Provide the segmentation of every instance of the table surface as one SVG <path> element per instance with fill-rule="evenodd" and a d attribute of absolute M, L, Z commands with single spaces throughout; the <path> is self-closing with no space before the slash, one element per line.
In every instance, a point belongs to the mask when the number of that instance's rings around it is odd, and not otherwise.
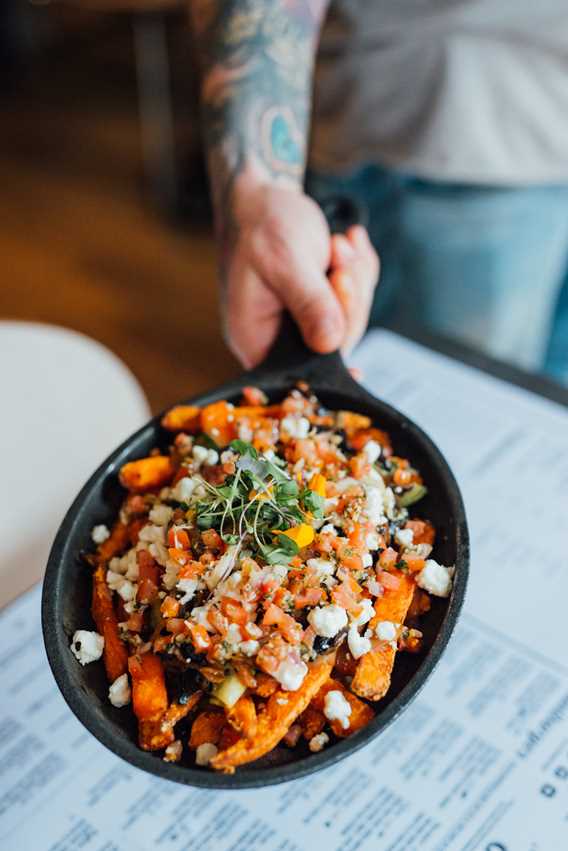
<path fill-rule="evenodd" d="M 148 404 L 137 381 L 121 361 L 102 345 L 78 333 L 52 326 L 31 323 L 1 321 L 0 326 L 0 382 L 3 412 L 0 464 L 4 485 L 0 499 L 0 606 L 4 605 L 41 578 L 55 532 L 66 509 L 92 471 L 120 441 L 141 425 L 149 416 Z"/>

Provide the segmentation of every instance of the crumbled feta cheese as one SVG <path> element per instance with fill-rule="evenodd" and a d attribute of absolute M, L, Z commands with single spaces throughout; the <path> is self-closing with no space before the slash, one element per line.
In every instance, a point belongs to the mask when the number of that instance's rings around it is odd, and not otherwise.
<path fill-rule="evenodd" d="M 307 566 L 315 571 L 319 579 L 321 579 L 334 573 L 335 567 L 334 563 L 328 560 L 321 558 L 312 558 L 307 560 Z"/>
<path fill-rule="evenodd" d="M 371 567 L 373 563 L 373 559 L 370 553 L 364 553 L 362 557 L 362 561 L 363 567 Z"/>
<path fill-rule="evenodd" d="M 359 635 L 356 625 L 352 625 L 348 632 L 348 638 L 347 638 L 349 650 L 354 659 L 358 659 L 366 653 L 370 651 L 372 646 L 370 640 L 363 636 Z"/>
<path fill-rule="evenodd" d="M 413 543 L 413 539 L 414 535 L 412 529 L 397 529 L 395 533 L 395 539 L 402 547 L 406 548 L 410 547 Z"/>
<path fill-rule="evenodd" d="M 239 421 L 238 430 L 238 436 L 240 440 L 247 442 L 251 442 L 254 435 L 249 423 L 245 420 Z"/>
<path fill-rule="evenodd" d="M 148 524 L 140 530 L 138 540 L 141 542 L 151 543 L 156 542 L 164 543 L 166 530 L 163 526 Z"/>
<path fill-rule="evenodd" d="M 343 729 L 348 729 L 350 724 L 349 719 L 352 711 L 351 706 L 340 690 L 331 690 L 325 695 L 324 706 L 324 715 L 330 721 L 338 720 Z"/>
<path fill-rule="evenodd" d="M 367 598 L 363 598 L 360 603 L 362 610 L 358 616 L 352 618 L 352 623 L 357 626 L 361 626 L 367 623 L 375 614 L 374 606 L 371 600 Z"/>
<path fill-rule="evenodd" d="M 225 636 L 225 640 L 232 645 L 239 645 L 242 639 L 242 635 L 241 630 L 239 625 L 235 623 L 230 623 L 227 629 Z"/>
<path fill-rule="evenodd" d="M 252 638 L 260 638 L 263 633 L 262 629 L 253 622 L 248 622 L 245 626 L 245 632 Z"/>
<path fill-rule="evenodd" d="M 134 583 L 133 583 L 125 578 L 117 589 L 118 594 L 124 602 L 128 602 L 134 600 L 136 597 L 137 591 L 137 587 Z"/>
<path fill-rule="evenodd" d="M 374 551 L 380 548 L 380 542 L 379 535 L 375 532 L 371 532 L 367 534 L 365 541 L 366 545 L 369 550 Z"/>
<path fill-rule="evenodd" d="M 302 660 L 298 659 L 288 658 L 281 662 L 276 670 L 272 675 L 280 684 L 285 691 L 295 691 L 300 688 L 308 671 L 307 665 Z"/>
<path fill-rule="evenodd" d="M 378 638 L 384 641 L 392 641 L 396 639 L 397 633 L 396 625 L 392 621 L 385 620 L 378 623 L 375 631 Z"/>
<path fill-rule="evenodd" d="M 299 417 L 287 416 L 281 420 L 281 430 L 291 437 L 298 439 L 306 438 L 310 429 L 310 422 L 304 417 Z"/>
<path fill-rule="evenodd" d="M 322 607 L 317 607 L 311 610 L 307 619 L 317 635 L 324 637 L 333 637 L 342 629 L 347 625 L 348 619 L 345 609 L 335 604 Z"/>
<path fill-rule="evenodd" d="M 156 504 L 151 510 L 149 514 L 149 520 L 154 524 L 158 526 L 166 526 L 169 522 L 173 513 L 173 509 L 166 505 Z"/>
<path fill-rule="evenodd" d="M 384 493 L 382 489 L 378 487 L 367 485 L 365 488 L 365 512 L 369 521 L 374 525 L 378 526 L 385 523 L 384 508 Z"/>
<path fill-rule="evenodd" d="M 372 577 L 366 581 L 366 587 L 369 592 L 372 596 L 379 597 L 383 595 L 384 591 L 383 586 L 374 578 Z"/>
<path fill-rule="evenodd" d="M 363 449 L 363 453 L 365 454 L 369 463 L 373 464 L 379 457 L 381 453 L 381 447 L 379 443 L 371 439 L 365 445 Z"/>
<path fill-rule="evenodd" d="M 396 510 L 396 501 L 395 496 L 393 491 L 390 487 L 385 489 L 384 494 L 384 509 L 388 519 L 394 519 L 395 514 Z"/>
<path fill-rule="evenodd" d="M 110 701 L 113 706 L 120 708 L 125 706 L 130 703 L 131 697 L 131 691 L 128 679 L 128 675 L 124 673 L 113 681 L 109 688 L 108 695 Z"/>
<path fill-rule="evenodd" d="M 198 582 L 196 579 L 186 578 L 178 579 L 176 586 L 178 590 L 182 592 L 183 596 L 179 600 L 180 604 L 183 605 L 191 600 L 194 595 L 197 588 Z"/>
<path fill-rule="evenodd" d="M 104 645 L 104 638 L 98 632 L 83 630 L 78 630 L 73 635 L 70 647 L 74 655 L 83 666 L 99 659 L 103 653 Z"/>
<path fill-rule="evenodd" d="M 110 532 L 107 526 L 102 524 L 94 526 L 91 532 L 91 537 L 94 543 L 101 544 L 105 542 L 110 536 Z"/>
<path fill-rule="evenodd" d="M 236 460 L 237 456 L 231 449 L 227 449 L 222 452 L 220 456 L 220 462 L 224 464 L 232 461 Z"/>
<path fill-rule="evenodd" d="M 310 739 L 308 746 L 310 751 L 314 753 L 320 752 L 325 746 L 329 741 L 329 737 L 327 733 L 323 732 L 317 734 Z"/>
<path fill-rule="evenodd" d="M 218 584 L 228 577 L 232 570 L 238 553 L 238 545 L 231 545 L 216 563 L 205 577 L 205 581 L 209 589 L 212 590 L 216 588 Z"/>
<path fill-rule="evenodd" d="M 124 576 L 120 573 L 117 573 L 109 569 L 106 574 L 106 582 L 110 590 L 117 591 L 120 586 L 125 580 Z"/>
<path fill-rule="evenodd" d="M 240 650 L 247 656 L 254 656 L 258 651 L 260 647 L 259 641 L 252 639 L 245 641 L 241 642 L 240 646 Z"/>
<path fill-rule="evenodd" d="M 217 464 L 219 460 L 219 455 L 216 450 L 207 448 L 202 446 L 197 445 L 192 449 L 192 454 L 197 467 L 203 464 L 210 466 Z"/>
<path fill-rule="evenodd" d="M 218 748 L 212 743 L 203 743 L 197 747 L 196 752 L 195 761 L 197 765 L 202 766 L 208 765 L 210 761 L 218 752 Z"/>
<path fill-rule="evenodd" d="M 217 451 L 213 449 L 209 449 L 206 460 L 206 464 L 210 466 L 216 465 L 219 461 L 219 455 Z"/>
<path fill-rule="evenodd" d="M 328 523 L 327 523 L 320 529 L 320 533 L 327 534 L 337 535 L 337 532 L 335 528 L 332 524 Z"/>
<path fill-rule="evenodd" d="M 435 596 L 444 597 L 448 597 L 452 586 L 452 580 L 451 569 L 445 566 L 438 564 L 434 559 L 428 559 L 422 571 L 417 575 L 416 580 L 417 584 L 422 588 Z"/>
<path fill-rule="evenodd" d="M 191 620 L 197 624 L 202 626 L 209 632 L 213 632 L 215 631 L 208 618 L 209 610 L 209 606 L 207 605 L 193 608 L 191 612 Z"/>
<path fill-rule="evenodd" d="M 192 454 L 194 459 L 198 466 L 206 462 L 208 455 L 209 450 L 205 447 L 199 445 L 193 446 Z"/>
<path fill-rule="evenodd" d="M 196 481 L 194 478 L 187 476 L 179 480 L 172 489 L 170 495 L 173 500 L 180 502 L 188 503 L 189 502 L 196 487 Z"/>
<path fill-rule="evenodd" d="M 178 762 L 181 758 L 183 751 L 183 745 L 181 740 L 176 740 L 167 746 L 165 750 L 163 759 L 167 762 Z"/>

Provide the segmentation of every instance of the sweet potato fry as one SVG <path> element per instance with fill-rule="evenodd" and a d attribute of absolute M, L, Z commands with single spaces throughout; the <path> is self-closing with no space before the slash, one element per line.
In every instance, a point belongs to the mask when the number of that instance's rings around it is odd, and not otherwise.
<path fill-rule="evenodd" d="M 160 658 L 151 652 L 146 654 L 131 656 L 128 660 L 128 667 L 132 680 L 132 703 L 134 712 L 139 721 L 153 721 L 160 720 L 168 708 L 168 702 L 163 665 Z"/>
<path fill-rule="evenodd" d="M 301 714 L 329 676 L 335 661 L 335 652 L 320 657 L 309 666 L 309 670 L 300 688 L 296 691 L 278 690 L 268 699 L 265 710 L 258 715 L 256 734 L 250 738 L 242 738 L 229 748 L 220 751 L 211 761 L 211 765 L 214 769 L 233 774 L 236 766 L 256 760 L 274 748 L 283 737 L 296 718 Z"/>
<path fill-rule="evenodd" d="M 396 649 L 387 642 L 382 642 L 374 649 L 362 656 L 358 663 L 355 674 L 352 681 L 351 688 L 356 695 L 372 700 L 379 700 L 385 695 L 390 685 L 391 675 L 396 653 Z M 406 617 L 414 593 L 415 583 L 413 577 L 401 573 L 399 588 L 386 590 L 383 596 L 377 599 L 375 606 L 375 614 L 369 625 L 373 630 L 379 622 L 385 620 L 402 624 Z"/>
<path fill-rule="evenodd" d="M 371 426 L 371 421 L 368 416 L 349 411 L 339 411 L 337 415 L 337 426 L 344 431 L 348 437 L 360 430 L 367 429 Z"/>
<path fill-rule="evenodd" d="M 110 559 L 121 554 L 130 544 L 130 538 L 129 527 L 121 522 L 117 522 L 113 527 L 109 538 L 100 545 L 97 550 L 96 563 L 101 564 L 109 563 Z"/>
<path fill-rule="evenodd" d="M 166 485 L 174 475 L 175 469 L 169 457 L 160 455 L 156 455 L 127 463 L 121 468 L 119 476 L 121 484 L 131 492 L 142 492 Z"/>
<path fill-rule="evenodd" d="M 349 728 L 343 728 L 342 724 L 337 720 L 331 721 L 330 725 L 334 733 L 338 737 L 345 737 L 357 731 L 368 724 L 374 716 L 374 712 L 370 706 L 350 692 L 343 684 L 336 680 L 330 678 L 321 688 L 312 701 L 309 708 L 315 711 L 319 711 L 323 714 L 325 703 L 325 697 L 328 692 L 336 690 L 341 692 L 351 707 L 351 713 L 349 717 Z"/>
<path fill-rule="evenodd" d="M 251 738 L 256 734 L 257 726 L 257 715 L 255 705 L 250 695 L 244 694 L 227 712 L 227 720 L 231 726 L 246 738 Z"/>
<path fill-rule="evenodd" d="M 226 723 L 226 718 L 223 710 L 211 709 L 206 709 L 198 714 L 193 722 L 190 735 L 189 744 L 190 748 L 194 750 L 202 744 L 207 743 L 217 744 L 220 738 L 223 729 Z"/>
<path fill-rule="evenodd" d="M 202 409 L 201 416 L 201 425 L 202 431 L 214 440 L 218 446 L 226 446 L 236 435 L 233 413 L 233 409 L 228 402 L 223 400 L 211 404 Z"/>
<path fill-rule="evenodd" d="M 279 684 L 272 676 L 260 671 L 255 674 L 255 678 L 257 683 L 255 693 L 258 697 L 266 698 L 269 697 L 279 689 Z"/>
<path fill-rule="evenodd" d="M 128 656 L 127 649 L 120 637 L 118 625 L 118 619 L 113 606 L 112 594 L 106 583 L 106 569 L 101 563 L 94 572 L 93 577 L 92 602 L 91 611 L 97 630 L 104 637 L 103 659 L 108 680 L 112 682 L 127 671 L 128 663 Z"/>
<path fill-rule="evenodd" d="M 160 719 L 139 721 L 139 743 L 141 748 L 145 750 L 159 750 L 163 749 L 173 742 L 175 737 L 174 729 L 176 724 L 194 708 L 202 697 L 202 692 L 196 691 L 185 704 L 172 703 Z"/>
<path fill-rule="evenodd" d="M 321 709 L 316 709 L 312 702 L 301 715 L 299 720 L 304 738 L 308 741 L 324 729 L 326 723 L 326 719 Z"/>
<path fill-rule="evenodd" d="M 189 433 L 194 433 L 198 431 L 200 427 L 200 416 L 201 410 L 198 406 L 188 405 L 178 405 L 168 410 L 161 420 L 161 425 L 166 429 L 170 431 L 183 431 Z"/>

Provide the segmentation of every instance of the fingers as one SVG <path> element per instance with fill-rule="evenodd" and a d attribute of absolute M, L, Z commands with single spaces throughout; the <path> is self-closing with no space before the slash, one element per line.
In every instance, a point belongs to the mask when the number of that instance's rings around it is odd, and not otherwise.
<path fill-rule="evenodd" d="M 268 352 L 278 333 L 282 308 L 282 303 L 238 252 L 233 261 L 226 294 L 226 301 L 223 312 L 225 327 L 225 336 L 230 348 L 245 368 L 249 369 L 261 362 Z"/>
<path fill-rule="evenodd" d="M 306 344 L 315 351 L 322 353 L 330 352 L 340 347 L 346 332 L 346 319 L 336 292 L 330 285 L 319 258 L 315 258 L 308 244 L 295 243 L 288 239 L 280 248 L 273 241 L 269 251 L 266 244 L 260 243 L 253 247 L 254 265 L 266 285 L 292 315 L 299 327 Z"/>
<path fill-rule="evenodd" d="M 343 351 L 347 353 L 355 346 L 365 332 L 379 273 L 379 261 L 365 229 L 360 226 L 354 226 L 344 235 L 334 235 L 332 239 L 330 282 L 343 309 L 346 320 L 346 328 L 342 346 Z"/>

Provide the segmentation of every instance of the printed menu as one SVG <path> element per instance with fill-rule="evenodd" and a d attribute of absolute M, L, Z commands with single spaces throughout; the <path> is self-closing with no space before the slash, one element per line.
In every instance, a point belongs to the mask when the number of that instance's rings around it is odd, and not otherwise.
<path fill-rule="evenodd" d="M 40 591 L 37 587 L 0 613 L 0 848 L 4 851 L 262 851 L 540 851 L 568 850 L 568 658 L 565 633 L 568 592 L 568 410 L 382 330 L 371 333 L 356 354 L 368 388 L 409 415 L 425 429 L 445 453 L 462 487 L 472 535 L 471 581 L 463 615 L 442 660 L 420 694 L 403 715 L 370 744 L 333 768 L 300 780 L 259 790 L 213 791 L 189 788 L 151 777 L 110 754 L 76 720 L 58 692 L 46 660 L 40 629 Z"/>

